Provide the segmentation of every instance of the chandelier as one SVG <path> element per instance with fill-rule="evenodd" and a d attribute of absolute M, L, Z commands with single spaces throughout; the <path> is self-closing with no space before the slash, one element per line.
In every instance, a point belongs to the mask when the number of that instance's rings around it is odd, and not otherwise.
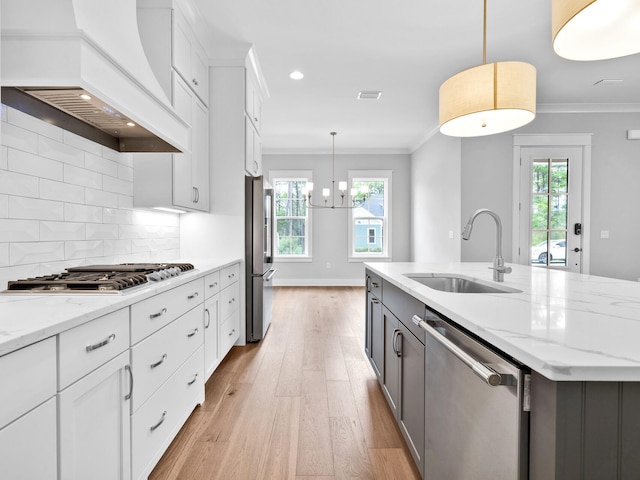
<path fill-rule="evenodd" d="M 348 185 L 346 181 L 338 181 L 338 193 L 340 197 L 340 204 L 336 206 L 335 175 L 335 137 L 338 132 L 330 132 L 332 139 L 332 173 L 331 188 L 322 188 L 322 193 L 323 203 L 314 203 L 312 199 L 313 190 L 314 186 L 313 182 L 307 182 L 303 192 L 308 208 L 328 208 L 332 209 L 347 208 L 356 208 L 360 203 L 357 197 L 360 192 L 361 198 L 362 202 L 367 198 L 369 191 L 368 185 L 364 185 L 359 188 L 350 188 L 351 204 L 345 204 L 345 198 L 347 191 Z"/>
<path fill-rule="evenodd" d="M 486 63 L 486 23 L 487 1 L 484 0 L 483 47 L 483 64 L 463 71 L 451 77 L 441 85 L 439 93 L 439 114 L 440 132 L 447 135 L 459 137 L 473 137 L 500 133 L 520 127 L 534 120 L 536 109 L 536 69 L 528 63 L 513 61 Z"/>

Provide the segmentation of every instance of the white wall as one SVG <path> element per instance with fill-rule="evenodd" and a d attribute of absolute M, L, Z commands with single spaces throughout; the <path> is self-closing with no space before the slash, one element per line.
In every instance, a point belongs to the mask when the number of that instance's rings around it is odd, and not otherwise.
<path fill-rule="evenodd" d="M 640 276 L 640 251 L 637 247 L 640 231 L 637 209 L 640 204 L 640 190 L 637 185 L 640 174 L 640 140 L 626 140 L 627 129 L 640 129 L 640 113 L 606 113 L 538 114 L 534 122 L 518 130 L 517 133 L 592 133 L 592 189 L 584 194 L 591 195 L 591 252 L 584 252 L 590 256 L 591 274 L 637 281 Z M 511 261 L 512 195 L 512 132 L 499 135 L 462 140 L 462 212 L 463 222 L 475 209 L 483 207 L 494 208 L 500 215 L 504 225 L 504 254 L 506 261 Z M 462 261 L 490 261 L 493 255 L 495 236 L 491 219 L 487 217 L 474 228 L 472 239 L 462 244 Z M 609 239 L 600 239 L 600 230 L 609 230 Z"/>
<path fill-rule="evenodd" d="M 132 193 L 133 175 L 131 154 L 122 154 L 3 105 L 2 110 L 2 154 L 0 158 L 0 290 L 6 289 L 6 281 L 64 271 L 66 267 L 84 264 L 150 261 L 170 261 L 178 258 L 180 245 L 179 218 L 176 214 L 146 212 L 132 209 Z"/>
<path fill-rule="evenodd" d="M 460 262 L 461 208 L 460 198 L 461 152 L 461 139 L 446 136 L 437 133 L 411 155 L 411 260 L 418 262 Z"/>
<path fill-rule="evenodd" d="M 276 285 L 290 284 L 297 285 L 363 285 L 364 269 L 362 261 L 348 262 L 348 237 L 349 210 L 316 209 L 312 211 L 312 252 L 313 258 L 311 262 L 294 263 L 275 260 L 278 269 Z M 410 257 L 410 156 L 401 154 L 379 155 L 336 154 L 335 180 L 347 180 L 347 170 L 392 170 L 392 229 L 391 233 L 392 261 L 408 261 Z M 331 155 L 311 154 L 301 154 L 277 155 L 263 155 L 264 171 L 267 177 L 270 170 L 312 170 L 314 189 L 318 191 L 324 186 L 329 187 L 331 180 Z M 327 262 L 332 266 L 327 268 Z"/>

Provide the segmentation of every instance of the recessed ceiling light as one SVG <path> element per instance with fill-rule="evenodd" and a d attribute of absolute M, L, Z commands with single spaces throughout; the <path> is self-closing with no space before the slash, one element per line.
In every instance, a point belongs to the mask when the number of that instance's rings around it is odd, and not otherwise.
<path fill-rule="evenodd" d="M 624 80 L 620 79 L 602 79 L 592 84 L 595 85 L 612 85 L 621 83 Z"/>
<path fill-rule="evenodd" d="M 130 127 L 132 127 L 136 126 L 136 124 L 132 122 L 127 122 L 126 125 Z"/>
<path fill-rule="evenodd" d="M 91 100 L 92 97 L 89 95 L 85 93 L 81 94 L 80 93 L 80 98 L 81 98 L 85 100 Z"/>
<path fill-rule="evenodd" d="M 289 77 L 294 80 L 301 80 L 303 77 L 304 79 L 304 74 L 301 72 L 296 70 L 290 73 Z"/>
<path fill-rule="evenodd" d="M 380 91 L 360 91 L 358 94 L 357 99 L 367 99 L 376 100 L 380 99 L 382 92 Z"/>

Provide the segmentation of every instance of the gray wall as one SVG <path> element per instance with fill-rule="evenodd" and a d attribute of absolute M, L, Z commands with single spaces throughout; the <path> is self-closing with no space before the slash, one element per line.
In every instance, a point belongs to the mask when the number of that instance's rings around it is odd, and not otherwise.
<path fill-rule="evenodd" d="M 534 122 L 518 130 L 517 133 L 592 133 L 592 181 L 591 192 L 584 193 L 591 196 L 591 207 L 590 232 L 591 252 L 584 252 L 590 256 L 591 274 L 637 281 L 640 276 L 640 251 L 637 247 L 640 229 L 636 211 L 640 203 L 640 189 L 637 184 L 640 177 L 640 140 L 626 140 L 627 129 L 640 129 L 640 113 L 604 113 L 538 114 Z M 511 262 L 512 194 L 512 132 L 499 135 L 462 140 L 462 218 L 464 222 L 475 209 L 484 207 L 496 209 L 504 223 L 504 251 L 506 260 Z M 487 217 L 478 219 L 471 240 L 462 244 L 462 261 L 488 261 L 493 257 L 494 234 L 492 220 Z M 600 239 L 600 230 L 609 230 L 610 239 Z"/>
<path fill-rule="evenodd" d="M 448 137 L 437 133 L 411 155 L 411 222 L 412 226 L 411 243 L 411 260 L 418 262 L 460 262 L 461 206 L 461 143 L 459 138 Z"/>
<path fill-rule="evenodd" d="M 349 210 L 316 209 L 312 213 L 312 262 L 287 262 L 275 260 L 278 270 L 275 285 L 363 285 L 364 268 L 362 262 L 348 262 L 348 232 Z M 379 154 L 375 155 L 357 154 L 336 154 L 335 173 L 335 180 L 347 180 L 347 170 L 392 170 L 392 229 L 391 233 L 392 261 L 409 261 L 410 254 L 410 156 L 399 154 Z M 294 170 L 312 170 L 314 189 L 317 193 L 324 187 L 329 187 L 331 180 L 331 155 L 319 154 L 263 154 L 263 171 L 265 176 L 269 177 L 269 171 Z M 327 268 L 327 262 L 332 266 Z"/>

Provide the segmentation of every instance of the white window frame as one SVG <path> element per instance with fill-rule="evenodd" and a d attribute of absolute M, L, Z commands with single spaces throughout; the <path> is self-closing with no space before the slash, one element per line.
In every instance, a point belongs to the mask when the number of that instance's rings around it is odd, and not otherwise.
<path fill-rule="evenodd" d="M 312 209 L 307 207 L 305 245 L 306 255 L 279 255 L 277 252 L 277 240 L 274 246 L 274 258 L 276 262 L 289 262 L 293 263 L 300 262 L 312 262 Z M 275 184 L 276 180 L 281 181 L 298 181 L 303 180 L 308 182 L 312 182 L 312 171 L 308 170 L 281 170 L 279 171 L 269 171 L 269 181 L 274 189 L 274 199 L 275 197 Z M 276 211 L 274 211 L 274 228 L 277 236 L 277 220 Z"/>
<path fill-rule="evenodd" d="M 375 254 L 370 252 L 358 253 L 354 252 L 354 223 L 353 210 L 351 210 L 348 219 L 349 223 L 348 228 L 348 242 L 349 262 L 359 262 L 375 260 L 381 260 L 388 261 L 392 260 L 392 182 L 392 170 L 348 170 L 349 190 L 355 181 L 385 181 L 385 196 L 384 209 L 383 232 L 383 252 L 379 254 Z"/>

